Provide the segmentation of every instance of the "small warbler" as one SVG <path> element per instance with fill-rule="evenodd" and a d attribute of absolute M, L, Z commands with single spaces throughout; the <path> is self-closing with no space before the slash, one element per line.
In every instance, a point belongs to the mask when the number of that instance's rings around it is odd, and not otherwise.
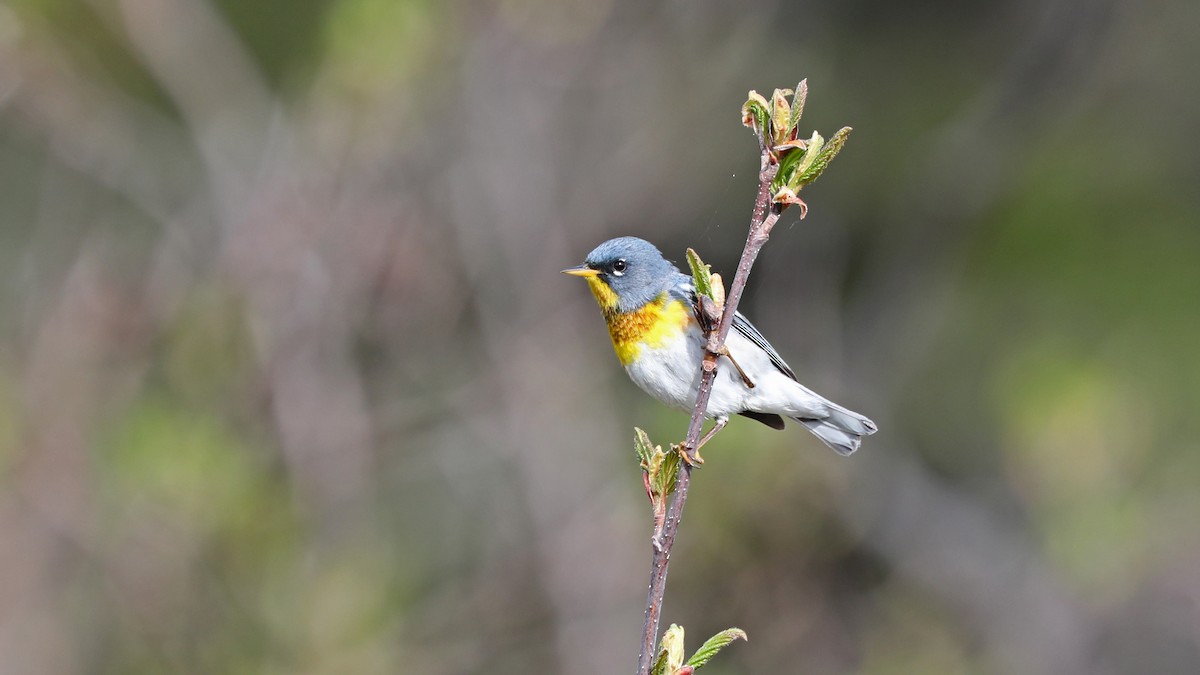
<path fill-rule="evenodd" d="M 562 272 L 585 278 L 603 313 L 616 354 L 633 382 L 650 396 L 674 408 L 690 411 L 695 405 L 706 341 L 700 325 L 697 295 L 692 278 L 682 273 L 650 243 L 637 237 L 621 237 L 605 241 L 588 254 L 585 263 Z M 726 343 L 727 355 L 722 355 L 706 413 L 716 423 L 697 445 L 702 445 L 726 425 L 732 414 L 744 415 L 776 429 L 784 429 L 784 417 L 797 421 L 841 455 L 849 455 L 859 448 L 862 438 L 878 430 L 870 419 L 821 397 L 798 382 L 796 376 L 771 345 L 741 313 L 736 313 Z"/>

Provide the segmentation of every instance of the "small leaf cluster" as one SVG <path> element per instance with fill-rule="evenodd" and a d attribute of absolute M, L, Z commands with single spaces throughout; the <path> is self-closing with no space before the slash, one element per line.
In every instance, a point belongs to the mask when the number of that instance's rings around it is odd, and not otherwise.
<path fill-rule="evenodd" d="M 655 526 L 653 540 L 656 550 L 661 544 L 661 536 L 667 509 L 667 499 L 675 491 L 679 472 L 683 459 L 680 447 L 672 443 L 668 451 L 663 451 L 661 446 L 652 444 L 646 432 L 640 428 L 635 427 L 635 451 L 639 459 L 646 491 L 651 502 Z"/>
<path fill-rule="evenodd" d="M 678 625 L 672 624 L 663 635 L 658 655 L 650 671 L 651 675 L 691 675 L 697 669 L 708 663 L 719 651 L 737 639 L 748 640 L 746 633 L 738 628 L 727 629 L 709 638 L 685 663 L 684 658 L 684 629 Z"/>
<path fill-rule="evenodd" d="M 661 446 L 652 444 L 647 434 L 643 429 L 635 427 L 635 450 L 639 458 L 641 467 L 647 478 L 647 482 L 652 498 L 659 498 L 663 500 L 675 490 L 680 460 L 679 454 L 673 445 L 669 451 L 664 452 Z"/>
<path fill-rule="evenodd" d="M 775 89 L 770 101 L 752 89 L 741 111 L 743 124 L 754 131 L 759 139 L 760 145 L 769 155 L 770 162 L 779 167 L 771 184 L 772 201 L 779 209 L 793 204 L 801 206 L 801 219 L 807 214 L 807 206 L 797 195 L 804 186 L 816 180 L 825 170 L 844 145 L 852 127 L 843 127 L 827 140 L 815 131 L 806 139 L 800 138 L 799 125 L 807 95 L 807 80 L 802 80 L 795 89 Z"/>

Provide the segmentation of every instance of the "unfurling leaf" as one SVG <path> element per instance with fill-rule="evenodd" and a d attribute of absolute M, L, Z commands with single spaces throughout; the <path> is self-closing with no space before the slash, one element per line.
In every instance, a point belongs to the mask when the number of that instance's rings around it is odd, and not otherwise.
<path fill-rule="evenodd" d="M 773 95 L 771 103 L 772 107 L 771 124 L 771 145 L 777 145 L 789 140 L 788 135 L 790 131 L 791 107 L 787 97 L 794 92 L 787 89 L 775 89 Z"/>
<path fill-rule="evenodd" d="M 725 302 L 726 294 L 721 275 L 717 273 L 713 273 L 710 278 L 712 289 L 712 296 L 713 300 L 719 309 L 723 310 Z"/>
<path fill-rule="evenodd" d="M 806 154 L 816 152 L 816 156 L 809 162 L 806 156 L 806 161 L 801 163 L 797 170 L 793 183 L 797 189 L 814 181 L 825 171 L 831 161 L 840 152 L 853 128 L 849 127 L 842 127 L 822 148 L 816 149 L 810 147 Z"/>
<path fill-rule="evenodd" d="M 813 138 L 808 140 L 796 139 L 774 149 L 781 158 L 778 170 L 772 182 L 772 190 L 776 192 L 781 188 L 790 185 L 796 174 L 806 158 L 815 154 L 810 155 L 813 141 L 821 139 L 818 133 L 814 132 Z"/>
<path fill-rule="evenodd" d="M 715 635 L 705 642 L 688 660 L 686 665 L 697 669 L 704 665 L 722 649 L 738 639 L 748 640 L 746 633 L 739 628 L 730 628 Z"/>
<path fill-rule="evenodd" d="M 788 125 L 789 130 L 788 139 L 794 139 L 798 137 L 798 124 L 802 116 L 807 95 L 808 90 L 807 83 L 807 78 L 800 80 L 795 90 L 791 106 L 791 116 Z"/>
<path fill-rule="evenodd" d="M 684 664 L 684 629 L 673 623 L 665 632 L 661 641 L 661 649 L 660 653 L 663 658 L 665 667 L 664 671 L 665 675 L 674 675 Z"/>
<path fill-rule="evenodd" d="M 693 278 L 697 293 L 712 298 L 713 296 L 713 291 L 711 279 L 712 275 L 710 271 L 710 266 L 704 263 L 693 249 L 688 248 L 686 252 L 686 256 Z"/>
<path fill-rule="evenodd" d="M 642 428 L 635 427 L 635 451 L 640 461 L 641 468 L 649 474 L 652 465 L 652 461 L 656 448 L 651 442 L 646 432 Z"/>
<path fill-rule="evenodd" d="M 807 147 L 804 154 L 796 166 L 791 179 L 787 184 L 795 190 L 803 186 L 795 184 L 797 177 L 804 174 L 808 170 L 818 157 L 824 145 L 825 140 L 818 132 L 814 131 L 811 138 L 807 142 Z"/>
<path fill-rule="evenodd" d="M 668 496 L 674 492 L 676 485 L 682 457 L 681 454 L 682 450 L 680 446 L 672 444 L 671 449 L 664 454 L 659 448 L 658 453 L 662 455 L 653 487 L 657 495 L 664 497 Z"/>
<path fill-rule="evenodd" d="M 719 323 L 724 308 L 725 290 L 720 275 L 711 273 L 710 266 L 704 263 L 692 248 L 688 248 L 686 255 L 696 289 L 699 308 L 698 316 L 706 333 L 714 330 Z"/>
<path fill-rule="evenodd" d="M 770 107 L 766 99 L 752 89 L 748 94 L 748 99 L 741 109 L 743 125 L 754 130 L 762 143 L 769 143 L 770 137 L 769 133 Z"/>

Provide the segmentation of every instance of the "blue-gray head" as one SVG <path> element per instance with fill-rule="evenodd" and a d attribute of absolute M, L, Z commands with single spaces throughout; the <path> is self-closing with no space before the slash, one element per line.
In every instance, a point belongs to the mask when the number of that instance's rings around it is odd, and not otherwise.
<path fill-rule="evenodd" d="M 619 237 L 604 242 L 589 253 L 583 265 L 562 272 L 586 278 L 593 293 L 603 310 L 625 312 L 637 310 L 671 288 L 678 279 L 679 271 L 670 261 L 666 260 L 654 245 L 642 239 L 634 237 Z"/>

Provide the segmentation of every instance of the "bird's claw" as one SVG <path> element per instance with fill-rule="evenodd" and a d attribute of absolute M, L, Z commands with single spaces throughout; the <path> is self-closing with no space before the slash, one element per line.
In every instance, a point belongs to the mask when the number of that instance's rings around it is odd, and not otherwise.
<path fill-rule="evenodd" d="M 725 356 L 733 365 L 738 372 L 747 388 L 755 388 L 755 384 L 737 362 L 729 351 L 727 345 L 722 345 L 720 355 Z"/>

